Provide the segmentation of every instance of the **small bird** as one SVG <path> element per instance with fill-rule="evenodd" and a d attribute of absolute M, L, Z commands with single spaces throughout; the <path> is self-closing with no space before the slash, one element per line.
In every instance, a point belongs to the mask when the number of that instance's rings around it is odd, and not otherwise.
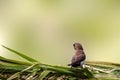
<path fill-rule="evenodd" d="M 72 57 L 71 64 L 69 64 L 67 65 L 72 67 L 70 68 L 75 67 L 79 67 L 83 68 L 83 65 L 86 58 L 85 53 L 84 53 L 82 45 L 79 43 L 74 43 L 73 45 L 75 52 L 74 56 Z"/>

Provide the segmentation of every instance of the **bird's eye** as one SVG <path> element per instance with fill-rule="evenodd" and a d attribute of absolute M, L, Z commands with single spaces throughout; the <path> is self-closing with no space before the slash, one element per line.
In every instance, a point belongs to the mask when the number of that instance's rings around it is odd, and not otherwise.
<path fill-rule="evenodd" d="M 75 47 L 75 44 L 72 45 Z"/>

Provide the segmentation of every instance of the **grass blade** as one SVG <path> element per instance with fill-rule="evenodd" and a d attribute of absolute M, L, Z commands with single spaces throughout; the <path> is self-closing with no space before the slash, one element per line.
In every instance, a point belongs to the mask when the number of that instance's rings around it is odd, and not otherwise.
<path fill-rule="evenodd" d="M 1 46 L 14 53 L 15 53 L 25 59 L 31 62 L 38 62 L 38 61 L 25 55 L 22 53 L 16 51 L 7 47 L 3 45 Z"/>
<path fill-rule="evenodd" d="M 98 66 L 96 65 L 101 66 L 109 67 L 116 68 L 120 68 L 120 63 L 105 62 L 95 61 L 86 61 L 86 64 L 90 65 L 88 64 L 92 65 L 90 64 L 94 65 Z"/>
<path fill-rule="evenodd" d="M 42 72 L 39 77 L 38 80 L 44 80 L 44 78 L 52 71 L 46 70 Z"/>
<path fill-rule="evenodd" d="M 20 61 L 18 61 L 10 59 L 5 58 L 0 56 L 0 62 L 8 63 L 21 65 L 28 65 L 28 66 L 33 64 L 31 63 Z"/>
<path fill-rule="evenodd" d="M 8 80 L 12 80 L 20 76 L 20 72 L 18 72 L 16 73 L 7 79 Z"/>

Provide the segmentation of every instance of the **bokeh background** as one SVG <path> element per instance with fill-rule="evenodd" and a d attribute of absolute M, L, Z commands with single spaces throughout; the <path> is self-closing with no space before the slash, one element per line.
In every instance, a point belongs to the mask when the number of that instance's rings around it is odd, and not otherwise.
<path fill-rule="evenodd" d="M 85 52 L 87 56 L 87 60 L 90 61 L 103 61 L 120 63 L 120 9 L 120 0 L 0 0 L 0 44 L 3 44 L 9 47 L 25 54 L 33 58 L 38 60 L 43 63 L 53 64 L 60 65 L 65 65 L 69 63 L 74 52 L 72 45 L 74 42 L 78 42 L 82 43 Z M 15 54 L 8 51 L 1 47 L 0 48 L 0 56 L 1 56 L 12 59 L 24 61 L 24 59 L 20 57 L 19 57 Z"/>

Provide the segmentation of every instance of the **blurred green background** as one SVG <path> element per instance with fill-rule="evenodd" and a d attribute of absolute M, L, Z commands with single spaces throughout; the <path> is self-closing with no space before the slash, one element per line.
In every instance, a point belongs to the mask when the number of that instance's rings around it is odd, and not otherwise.
<path fill-rule="evenodd" d="M 9 47 L 25 54 L 33 58 L 38 60 L 43 63 L 55 64 L 60 65 L 65 65 L 69 63 L 74 52 L 72 45 L 74 42 L 78 42 L 82 43 L 85 52 L 87 56 L 87 60 L 92 61 L 97 61 L 118 62 L 119 64 L 120 58 L 120 0 L 0 0 L 0 44 L 3 44 Z M 0 48 L 0 56 L 1 56 L 12 59 L 19 60 L 25 60 L 8 51 L 1 47 Z"/>

